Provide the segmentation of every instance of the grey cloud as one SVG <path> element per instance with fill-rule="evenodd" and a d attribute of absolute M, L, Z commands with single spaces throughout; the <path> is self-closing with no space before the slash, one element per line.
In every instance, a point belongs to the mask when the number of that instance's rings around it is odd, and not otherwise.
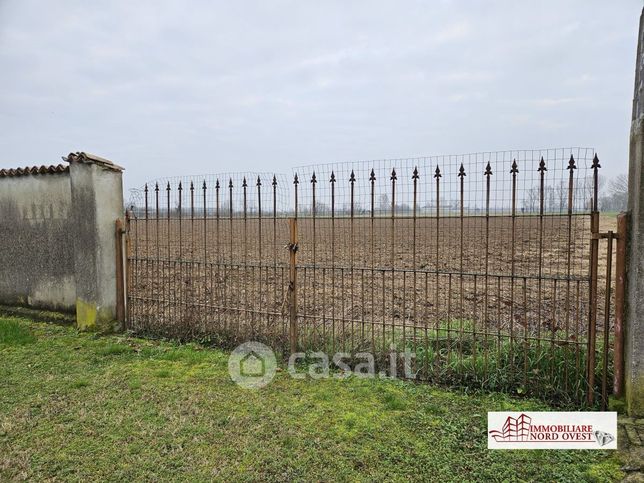
<path fill-rule="evenodd" d="M 560 1 L 529 2 L 498 1 L 428 2 L 358 1 L 140 2 L 114 1 L 102 3 L 72 1 L 61 2 L 0 0 L 0 163 L 7 166 L 51 162 L 64 153 L 81 149 L 107 156 L 126 167 L 126 185 L 135 187 L 150 178 L 187 172 L 262 170 L 288 171 L 291 166 L 304 163 L 566 145 L 594 145 L 608 174 L 625 172 L 636 37 L 640 2 Z"/>

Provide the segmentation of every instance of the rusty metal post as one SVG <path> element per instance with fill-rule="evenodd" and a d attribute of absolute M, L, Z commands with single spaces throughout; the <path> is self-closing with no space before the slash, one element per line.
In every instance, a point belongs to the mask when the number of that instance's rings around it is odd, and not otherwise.
<path fill-rule="evenodd" d="M 116 256 L 115 260 L 116 266 L 116 317 L 118 322 L 123 326 L 125 322 L 125 298 L 124 275 L 123 244 L 123 235 L 125 231 L 123 226 L 123 222 L 120 218 L 115 221 L 115 240 Z"/>
<path fill-rule="evenodd" d="M 597 307 L 598 297 L 598 260 L 599 238 L 599 213 L 595 211 L 591 215 L 591 235 L 590 260 L 590 275 L 589 314 L 588 342 L 587 347 L 587 378 L 588 382 L 587 395 L 587 404 L 592 405 L 594 401 L 594 386 L 595 364 Z"/>
<path fill-rule="evenodd" d="M 624 335 L 623 331 L 624 321 L 625 293 L 626 269 L 626 253 L 628 222 L 627 213 L 620 213 L 617 217 L 617 235 L 616 258 L 615 302 L 615 316 L 614 329 L 615 333 L 614 350 L 614 395 L 619 398 L 624 396 Z"/>
<path fill-rule="evenodd" d="M 298 247 L 297 219 L 291 218 L 289 221 L 289 231 L 290 235 L 289 250 L 289 318 L 290 326 L 289 334 L 291 355 L 297 351 L 297 340 L 298 336 L 297 325 L 297 281 L 296 258 L 296 254 Z"/>
<path fill-rule="evenodd" d="M 607 254 L 606 277 L 606 289 L 604 299 L 605 304 L 604 309 L 604 317 L 602 357 L 602 379 L 601 402 L 601 410 L 606 410 L 608 402 L 608 367 L 609 345 L 609 335 L 610 313 L 611 294 L 612 282 L 611 278 L 612 272 L 612 265 L 613 243 L 614 235 L 613 231 L 608 231 L 607 236 Z"/>
<path fill-rule="evenodd" d="M 591 220 L 590 273 L 589 314 L 588 343 L 587 349 L 588 353 L 587 372 L 588 383 L 587 394 L 587 401 L 588 405 L 594 404 L 594 383 L 596 356 L 596 333 L 598 292 L 598 272 L 599 230 L 598 193 L 598 169 L 600 166 L 597 155 L 595 155 L 592 166 L 593 172 L 593 192 Z"/>
<path fill-rule="evenodd" d="M 126 324 L 129 324 L 131 319 L 130 314 L 130 305 L 127 301 L 127 294 L 132 292 L 131 282 L 132 283 L 130 260 L 131 258 L 130 229 L 130 211 L 126 209 L 125 216 L 125 221 L 124 232 L 125 236 L 124 245 L 124 252 L 123 256 L 124 260 L 124 272 L 123 276 L 124 282 L 124 289 L 125 297 L 124 316 L 126 320 Z"/>
<path fill-rule="evenodd" d="M 510 172 L 512 176 L 511 201 L 511 253 L 510 297 L 509 304 L 510 302 L 509 339 L 510 380 L 514 378 L 514 355 L 513 351 L 514 335 L 514 318 L 515 308 L 514 299 L 515 287 L 516 265 L 516 217 L 517 195 L 517 174 L 519 173 L 518 166 L 514 158 Z M 524 362 L 524 386 L 527 379 L 527 366 Z M 528 328 L 526 324 L 524 337 L 527 336 Z"/>

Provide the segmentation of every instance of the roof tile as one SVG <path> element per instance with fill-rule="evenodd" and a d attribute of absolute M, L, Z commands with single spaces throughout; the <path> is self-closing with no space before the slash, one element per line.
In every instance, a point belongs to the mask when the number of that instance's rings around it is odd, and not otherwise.
<path fill-rule="evenodd" d="M 69 166 L 67 165 L 60 164 L 56 165 L 29 166 L 22 168 L 18 168 L 0 169 L 0 178 L 7 177 L 13 177 L 29 175 L 52 174 L 65 173 L 69 171 Z"/>

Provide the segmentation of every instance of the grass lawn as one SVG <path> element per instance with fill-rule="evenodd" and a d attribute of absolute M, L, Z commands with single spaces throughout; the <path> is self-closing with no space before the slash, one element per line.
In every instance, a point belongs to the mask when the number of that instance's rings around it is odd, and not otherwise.
<path fill-rule="evenodd" d="M 130 480 L 207 479 L 264 480 L 413 480 L 438 481 L 612 481 L 623 476 L 615 453 L 589 450 L 487 451 L 486 414 L 488 410 L 548 410 L 544 403 L 515 399 L 502 395 L 465 394 L 409 382 L 359 379 L 293 380 L 282 370 L 271 384 L 260 390 L 243 390 L 229 379 L 226 353 L 193 345 L 181 345 L 115 336 L 100 336 L 78 333 L 75 329 L 14 318 L 0 318 L 0 479 Z"/>

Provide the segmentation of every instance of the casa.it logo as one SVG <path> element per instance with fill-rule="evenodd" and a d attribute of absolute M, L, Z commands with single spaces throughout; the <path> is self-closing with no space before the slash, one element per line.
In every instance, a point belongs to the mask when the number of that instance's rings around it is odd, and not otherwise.
<path fill-rule="evenodd" d="M 259 342 L 251 341 L 240 345 L 232 352 L 229 358 L 228 365 L 229 373 L 232 380 L 240 386 L 246 389 L 258 389 L 263 387 L 270 383 L 275 375 L 277 367 L 276 358 L 274 352 L 267 346 Z"/>
<path fill-rule="evenodd" d="M 616 413 L 580 412 L 558 412 L 548 413 L 540 412 L 528 414 L 522 413 L 515 415 L 504 413 L 488 413 L 488 447 L 492 449 L 537 448 L 557 448 L 616 449 Z M 500 419 L 503 424 L 498 423 L 500 415 L 504 415 L 504 419 Z"/>

